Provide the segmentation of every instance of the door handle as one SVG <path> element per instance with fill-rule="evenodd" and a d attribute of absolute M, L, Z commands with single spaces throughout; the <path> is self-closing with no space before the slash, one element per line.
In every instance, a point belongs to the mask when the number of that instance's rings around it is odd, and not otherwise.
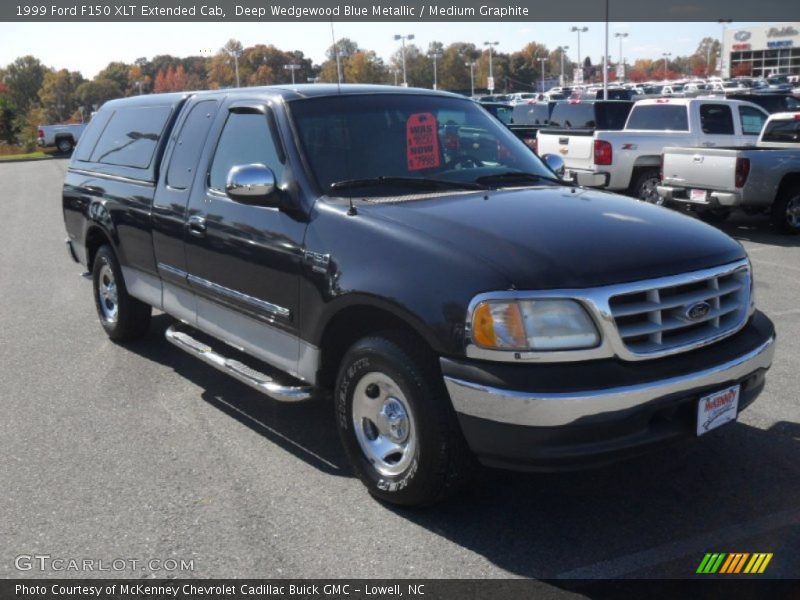
<path fill-rule="evenodd" d="M 195 215 L 188 218 L 187 227 L 190 234 L 197 237 L 201 237 L 205 236 L 207 230 L 206 223 L 206 219 L 203 217 Z"/>

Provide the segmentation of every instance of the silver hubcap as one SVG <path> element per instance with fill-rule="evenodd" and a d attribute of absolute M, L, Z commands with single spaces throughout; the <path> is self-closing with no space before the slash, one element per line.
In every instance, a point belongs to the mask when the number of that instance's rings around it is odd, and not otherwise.
<path fill-rule="evenodd" d="M 111 323 L 116 322 L 118 314 L 118 292 L 113 272 L 109 265 L 106 264 L 102 266 L 98 276 L 98 298 L 100 307 L 104 318 Z"/>
<path fill-rule="evenodd" d="M 650 178 L 645 181 L 641 187 L 639 193 L 639 198 L 646 202 L 660 205 L 663 204 L 663 199 L 658 195 L 656 187 L 659 182 L 659 178 Z"/>
<path fill-rule="evenodd" d="M 788 225 L 794 229 L 800 229 L 800 196 L 796 196 L 787 202 L 786 213 L 786 221 Z"/>
<path fill-rule="evenodd" d="M 400 475 L 410 464 L 416 450 L 416 428 L 412 412 L 406 399 L 396 382 L 382 372 L 370 372 L 363 376 L 356 386 L 353 397 L 352 412 L 353 427 L 360 447 L 366 458 L 380 474 L 387 476 Z"/>

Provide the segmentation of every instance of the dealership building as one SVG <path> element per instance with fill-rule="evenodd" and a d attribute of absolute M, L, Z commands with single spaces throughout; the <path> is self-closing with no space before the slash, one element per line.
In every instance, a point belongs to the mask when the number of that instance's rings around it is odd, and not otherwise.
<path fill-rule="evenodd" d="M 765 77 L 778 74 L 800 74 L 800 21 L 789 23 L 778 23 L 755 27 L 739 28 L 728 26 L 723 34 L 722 61 L 722 77 L 730 77 L 739 75 Z"/>

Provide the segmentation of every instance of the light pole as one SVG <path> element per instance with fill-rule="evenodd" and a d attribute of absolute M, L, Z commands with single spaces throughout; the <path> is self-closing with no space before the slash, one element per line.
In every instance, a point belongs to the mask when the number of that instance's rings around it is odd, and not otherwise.
<path fill-rule="evenodd" d="M 433 89 L 436 90 L 438 89 L 437 76 L 437 59 L 442 57 L 442 53 L 436 51 L 432 51 L 428 53 L 431 57 L 433 62 Z"/>
<path fill-rule="evenodd" d="M 489 72 L 487 84 L 487 87 L 491 95 L 494 90 L 493 65 L 493 47 L 499 45 L 498 41 L 491 42 L 489 41 L 485 41 L 483 46 L 488 46 L 489 50 Z"/>
<path fill-rule="evenodd" d="M 662 53 L 662 55 L 664 59 L 664 81 L 668 80 L 667 79 L 668 57 L 671 57 L 672 53 Z"/>
<path fill-rule="evenodd" d="M 569 46 L 560 46 L 560 61 L 561 65 L 560 76 L 560 86 L 565 86 L 564 65 L 564 59 L 565 51 L 569 49 Z"/>
<path fill-rule="evenodd" d="M 292 84 L 294 87 L 295 83 L 295 71 L 301 68 L 302 67 L 298 64 L 288 64 L 283 66 L 284 70 L 288 70 L 291 71 Z"/>
<path fill-rule="evenodd" d="M 732 19 L 718 19 L 717 22 L 721 25 L 722 29 L 720 43 L 720 56 L 719 67 L 720 77 L 724 77 L 723 71 L 725 63 L 724 56 L 725 49 L 724 45 L 725 43 L 725 39 L 726 25 L 732 23 Z"/>
<path fill-rule="evenodd" d="M 475 95 L 474 76 L 474 68 L 477 64 L 473 61 L 469 62 L 464 63 L 470 70 L 471 92 L 471 97 Z"/>
<path fill-rule="evenodd" d="M 234 60 L 235 68 L 235 72 L 236 88 L 240 87 L 239 69 L 238 64 L 238 59 L 241 54 L 241 51 L 235 50 L 227 50 L 227 52 Z"/>
<path fill-rule="evenodd" d="M 397 34 L 393 36 L 395 41 L 400 40 L 402 41 L 402 62 L 403 82 L 402 84 L 404 88 L 408 86 L 406 74 L 405 47 L 406 40 L 414 40 L 414 34 L 402 35 L 397 35 Z"/>
<path fill-rule="evenodd" d="M 629 36 L 629 33 L 625 32 L 617 32 L 613 35 L 619 39 L 619 62 L 623 67 L 623 80 L 624 78 L 624 60 L 623 56 L 622 47 L 623 39 Z"/>
<path fill-rule="evenodd" d="M 572 26 L 570 32 L 577 32 L 577 63 L 578 67 L 582 70 L 583 66 L 580 49 L 580 39 L 581 33 L 584 33 L 588 31 L 588 27 L 584 26 L 585 27 Z M 580 83 L 583 83 L 582 79 Z"/>
<path fill-rule="evenodd" d="M 545 81 L 545 62 L 549 59 L 546 57 L 538 57 L 537 60 L 539 61 L 541 70 L 541 92 L 544 93 Z"/>

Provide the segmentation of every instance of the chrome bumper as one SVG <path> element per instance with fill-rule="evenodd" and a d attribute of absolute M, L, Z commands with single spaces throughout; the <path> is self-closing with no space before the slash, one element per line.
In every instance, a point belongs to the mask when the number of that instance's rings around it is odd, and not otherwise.
<path fill-rule="evenodd" d="M 636 385 L 568 393 L 548 393 L 524 392 L 495 388 L 445 376 L 445 383 L 455 409 L 459 413 L 495 422 L 526 426 L 553 427 L 568 425 L 587 417 L 634 408 L 660 398 L 744 379 L 759 370 L 769 368 L 773 360 L 775 339 L 772 335 L 768 340 L 753 350 L 737 358 L 709 368 L 684 375 Z"/>
<path fill-rule="evenodd" d="M 686 188 L 680 188 L 671 186 L 659 185 L 655 188 L 659 196 L 666 201 L 672 201 L 695 205 L 715 207 L 732 207 L 740 205 L 744 203 L 741 194 L 737 193 L 716 191 L 709 191 L 706 200 L 693 200 L 686 195 Z"/>

